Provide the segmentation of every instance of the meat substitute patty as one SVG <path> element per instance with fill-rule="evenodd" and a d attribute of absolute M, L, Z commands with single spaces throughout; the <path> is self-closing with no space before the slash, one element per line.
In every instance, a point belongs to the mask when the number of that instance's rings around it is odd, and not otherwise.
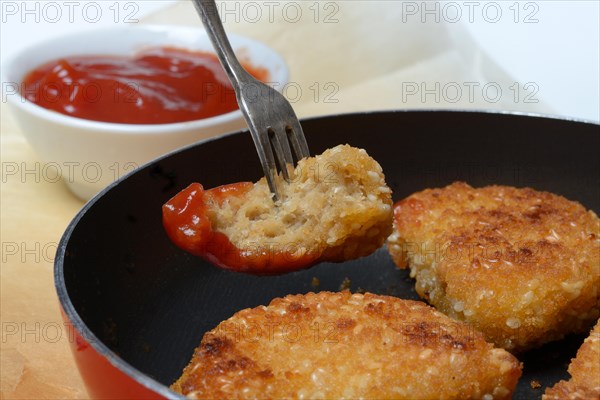
<path fill-rule="evenodd" d="M 345 291 L 336 293 L 326 292 L 292 295 L 275 299 L 268 305 L 240 311 L 206 334 L 180 379 L 172 385 L 172 389 L 191 398 L 271 398 L 322 399 L 345 398 L 401 399 L 424 399 L 509 398 L 521 374 L 521 364 L 511 354 L 484 341 L 483 335 L 464 323 L 454 321 L 421 302 L 371 294 L 355 294 Z"/>
<path fill-rule="evenodd" d="M 339 145 L 316 156 L 300 160 L 294 172 L 292 182 L 280 184 L 281 200 L 274 203 L 265 177 L 256 183 L 240 182 L 206 190 L 198 183 L 191 184 L 163 206 L 163 221 L 167 234 L 176 245 L 221 267 L 238 271 L 263 275 L 284 273 L 308 267 L 323 261 L 341 262 L 369 255 L 382 246 L 392 231 L 392 204 L 391 189 L 387 186 L 381 166 L 363 150 L 346 145 Z"/>
<path fill-rule="evenodd" d="M 561 381 L 551 388 L 547 389 L 542 400 L 552 400 L 600 399 L 600 320 L 587 337 L 569 366 L 568 370 L 571 376 L 569 381 Z"/>
<path fill-rule="evenodd" d="M 394 207 L 394 231 L 388 240 L 388 248 L 396 264 L 401 268 L 409 267 L 416 282 L 416 291 L 439 310 L 454 318 L 465 321 L 481 330 L 488 340 L 503 348 L 517 352 L 560 338 L 571 332 L 585 332 L 598 317 L 600 305 L 600 222 L 595 213 L 587 210 L 580 204 L 551 193 L 503 186 L 492 186 L 475 189 L 464 183 L 455 183 L 442 189 L 427 189 L 398 202 Z"/>

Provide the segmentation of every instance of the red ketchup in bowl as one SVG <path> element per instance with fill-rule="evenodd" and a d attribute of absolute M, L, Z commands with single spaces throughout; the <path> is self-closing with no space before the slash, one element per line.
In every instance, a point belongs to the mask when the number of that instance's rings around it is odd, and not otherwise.
<path fill-rule="evenodd" d="M 115 56 L 107 55 L 66 57 L 42 65 L 27 74 L 22 85 L 22 95 L 28 100 L 44 108 L 75 117 L 98 121 L 129 124 L 160 124 L 181 122 L 202 119 L 230 112 L 238 108 L 234 91 L 215 54 L 166 47 L 149 49 L 131 56 Z M 263 81 L 269 80 L 267 69 L 251 67 L 245 63 L 244 68 L 256 78 Z"/>

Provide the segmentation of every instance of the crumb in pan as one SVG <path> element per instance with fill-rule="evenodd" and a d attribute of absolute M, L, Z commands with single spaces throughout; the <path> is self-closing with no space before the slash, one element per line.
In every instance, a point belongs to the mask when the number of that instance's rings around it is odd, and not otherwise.
<path fill-rule="evenodd" d="M 313 277 L 311 281 L 311 286 L 312 288 L 317 289 L 320 285 L 320 279 L 316 277 Z"/>
<path fill-rule="evenodd" d="M 538 380 L 531 380 L 530 383 L 530 387 L 533 389 L 537 389 L 541 388 L 542 385 L 541 384 Z"/>
<path fill-rule="evenodd" d="M 254 184 L 247 182 L 227 185 L 205 191 L 199 183 L 190 185 L 163 206 L 163 221 L 167 234 L 176 245 L 192 254 L 203 257 L 224 268 L 256 274 L 276 274 L 308 267 L 322 261 L 340 262 L 369 255 L 383 245 L 392 228 L 392 208 L 391 190 L 387 185 L 380 165 L 363 150 L 346 145 L 339 145 L 318 156 L 299 160 L 292 183 L 280 185 L 282 200 L 273 203 L 265 177 Z"/>
<path fill-rule="evenodd" d="M 351 280 L 347 277 L 345 277 L 340 284 L 338 288 L 339 291 L 348 290 L 350 289 L 351 284 Z"/>
<path fill-rule="evenodd" d="M 481 334 L 466 324 L 453 320 L 421 302 L 371 294 L 355 294 L 345 291 L 312 293 L 275 298 L 269 305 L 242 310 L 206 334 L 182 376 L 172 385 L 172 389 L 191 398 L 231 399 L 249 399 L 263 398 L 312 399 L 357 398 L 374 399 L 479 399 L 509 399 L 521 374 L 521 364 L 513 355 L 486 342 Z"/>
<path fill-rule="evenodd" d="M 542 400 L 559 400 L 600 399 L 600 321 L 598 321 L 578 351 L 576 356 L 570 363 L 568 370 L 572 378 L 568 381 L 562 380 L 552 387 L 547 389 Z"/>
<path fill-rule="evenodd" d="M 565 336 L 573 332 L 584 332 L 599 317 L 600 301 L 600 221 L 594 212 L 577 203 L 547 192 L 503 186 L 491 186 L 475 189 L 464 183 L 456 183 L 441 189 L 426 189 L 394 204 L 394 231 L 388 240 L 388 249 L 399 268 L 410 267 L 419 294 L 438 309 L 451 317 L 468 322 L 483 332 L 488 340 L 510 351 L 519 352 Z"/>

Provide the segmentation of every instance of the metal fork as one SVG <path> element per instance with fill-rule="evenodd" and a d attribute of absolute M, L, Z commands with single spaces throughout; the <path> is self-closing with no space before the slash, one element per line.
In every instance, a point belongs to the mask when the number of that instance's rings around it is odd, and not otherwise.
<path fill-rule="evenodd" d="M 200 15 L 217 55 L 227 74 L 236 94 L 237 102 L 248 125 L 256 148 L 274 201 L 281 199 L 278 184 L 277 165 L 287 183 L 291 180 L 289 168 L 295 165 L 290 143 L 298 160 L 309 156 L 309 149 L 301 126 L 290 104 L 284 96 L 271 87 L 259 81 L 253 77 L 241 66 L 232 49 L 219 16 L 215 0 L 193 0 L 195 7 Z"/>

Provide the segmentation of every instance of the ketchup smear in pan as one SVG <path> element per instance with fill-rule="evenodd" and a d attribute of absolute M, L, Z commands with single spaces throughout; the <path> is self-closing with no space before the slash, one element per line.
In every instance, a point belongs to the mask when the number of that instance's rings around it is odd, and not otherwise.
<path fill-rule="evenodd" d="M 64 58 L 42 65 L 27 74 L 22 85 L 22 94 L 28 100 L 47 109 L 75 117 L 98 121 L 131 124 L 159 124 L 181 122 L 201 119 L 226 113 L 238 109 L 234 91 L 215 54 L 165 47 L 149 49 L 131 56 L 76 56 Z M 243 65 L 256 78 L 263 81 L 269 80 L 267 69 Z"/>

